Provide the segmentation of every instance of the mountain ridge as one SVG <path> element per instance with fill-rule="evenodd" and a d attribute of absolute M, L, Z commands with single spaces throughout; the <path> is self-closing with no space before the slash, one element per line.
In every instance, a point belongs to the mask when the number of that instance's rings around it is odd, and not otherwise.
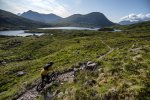
<path fill-rule="evenodd" d="M 71 26 L 81 26 L 92 27 L 90 26 L 95 27 L 102 27 L 115 25 L 115 23 L 111 22 L 103 13 L 97 12 L 91 12 L 93 13 L 84 14 L 86 15 L 80 14 L 75 14 L 68 17 L 64 18 L 63 19 L 56 22 L 54 22 L 58 25 Z"/>
<path fill-rule="evenodd" d="M 40 13 L 30 10 L 26 12 L 25 12 L 20 15 L 21 16 L 25 18 L 27 18 L 31 20 L 38 21 L 46 23 L 50 23 L 56 20 L 62 19 L 61 18 L 61 17 L 56 15 L 52 13 L 48 14 L 44 14 Z"/>
<path fill-rule="evenodd" d="M 6 11 L 0 9 L 0 30 L 4 30 L 15 29 L 26 29 L 33 28 L 42 27 L 51 26 L 49 25 L 44 23 L 31 20 L 24 18 L 20 16 L 18 16 L 10 12 Z"/>
<path fill-rule="evenodd" d="M 29 19 L 38 21 L 46 23 L 50 23 L 57 26 L 82 26 L 86 27 L 84 26 L 89 27 L 98 27 L 111 26 L 116 24 L 112 22 L 102 13 L 98 12 L 93 12 L 86 14 L 74 14 L 65 18 L 63 18 L 52 13 L 50 14 L 44 14 L 29 10 L 30 11 L 25 12 L 22 14 L 21 15 L 21 16 Z"/>

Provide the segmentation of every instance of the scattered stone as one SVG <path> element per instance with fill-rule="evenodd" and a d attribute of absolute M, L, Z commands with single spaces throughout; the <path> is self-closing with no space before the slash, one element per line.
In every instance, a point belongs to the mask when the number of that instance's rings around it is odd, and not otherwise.
<path fill-rule="evenodd" d="M 67 88 L 65 91 L 65 95 L 68 95 L 69 94 L 69 90 Z"/>
<path fill-rule="evenodd" d="M 53 96 L 56 97 L 56 95 L 60 93 L 60 90 L 55 90 L 57 91 L 53 92 Z"/>
<path fill-rule="evenodd" d="M 88 61 L 86 65 L 85 69 L 90 70 L 92 71 L 96 69 L 98 64 L 94 62 L 90 61 Z"/>
<path fill-rule="evenodd" d="M 36 88 L 34 88 L 28 91 L 19 98 L 16 100 L 35 100 L 35 99 L 38 95 L 38 91 L 37 93 Z"/>
<path fill-rule="evenodd" d="M 26 74 L 26 73 L 22 71 L 18 71 L 20 72 L 17 72 L 17 76 L 22 76 Z"/>
<path fill-rule="evenodd" d="M 78 69 L 76 68 L 74 68 L 74 71 L 78 71 Z"/>
<path fill-rule="evenodd" d="M 0 65 L 2 65 L 6 64 L 6 62 L 2 60 L 0 60 Z"/>
<path fill-rule="evenodd" d="M 102 80 L 104 78 L 105 74 L 104 73 L 100 73 L 102 74 L 99 74 L 98 81 Z"/>
<path fill-rule="evenodd" d="M 64 94 L 65 93 L 61 92 L 57 95 L 58 98 L 62 98 Z"/>
<path fill-rule="evenodd" d="M 99 68 L 98 70 L 101 74 L 102 72 L 103 74 L 104 70 L 103 68 Z"/>
<path fill-rule="evenodd" d="M 52 94 L 49 92 L 47 92 L 44 98 L 44 100 L 52 100 Z"/>
<path fill-rule="evenodd" d="M 87 81 L 86 81 L 84 85 L 87 86 L 92 86 L 97 83 L 96 82 L 95 80 L 89 80 Z"/>

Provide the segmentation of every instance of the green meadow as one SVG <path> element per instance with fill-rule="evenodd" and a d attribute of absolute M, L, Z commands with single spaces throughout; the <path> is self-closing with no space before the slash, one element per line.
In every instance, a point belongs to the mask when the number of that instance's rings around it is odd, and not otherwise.
<path fill-rule="evenodd" d="M 20 94 L 33 84 L 36 80 L 40 78 L 40 72 L 42 68 L 47 62 L 52 61 L 55 63 L 53 67 L 53 71 L 63 71 L 64 69 L 68 69 L 75 65 L 79 63 L 90 61 L 96 62 L 99 64 L 96 71 L 79 71 L 75 78 L 76 82 L 61 84 L 57 86 L 52 86 L 51 92 L 52 91 L 58 90 L 63 93 L 61 96 L 56 98 L 58 100 L 75 100 L 99 100 L 110 97 L 113 98 L 123 99 L 128 97 L 129 100 L 146 100 L 150 99 L 150 41 L 150 27 L 144 24 L 140 25 L 142 26 L 134 26 L 116 27 L 124 30 L 120 32 L 92 31 L 58 30 L 30 30 L 33 32 L 42 32 L 46 34 L 40 36 L 16 37 L 0 36 L 0 87 L 0 100 L 13 99 L 14 96 Z M 84 85 L 87 80 L 94 80 L 96 83 L 91 86 Z M 22 71 L 26 74 L 22 76 L 17 76 L 19 71 Z M 64 92 L 71 91 L 69 95 Z M 100 58 L 103 54 L 104 58 Z M 108 53 L 111 49 L 112 51 Z M 41 99 L 40 97 L 36 99 Z"/>

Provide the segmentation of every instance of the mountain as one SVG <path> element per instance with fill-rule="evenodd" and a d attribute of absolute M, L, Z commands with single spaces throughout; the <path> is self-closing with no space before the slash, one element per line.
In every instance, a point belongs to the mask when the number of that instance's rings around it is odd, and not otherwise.
<path fill-rule="evenodd" d="M 50 25 L 43 23 L 34 21 L 21 17 L 9 12 L 2 10 L 0 10 L 0 30 L 13 29 L 25 29 L 32 28 L 43 27 L 50 26 Z"/>
<path fill-rule="evenodd" d="M 104 14 L 97 12 L 93 12 L 85 15 L 78 14 L 75 14 L 66 18 L 64 18 L 56 22 L 57 25 L 64 26 L 80 26 L 99 27 L 110 26 L 115 25 L 115 24 L 106 18 Z"/>
<path fill-rule="evenodd" d="M 119 24 L 122 25 L 127 25 L 134 24 L 136 22 L 126 21 L 120 21 Z"/>
<path fill-rule="evenodd" d="M 119 25 L 113 26 L 114 29 L 125 30 L 129 30 L 127 31 L 132 30 L 136 31 L 134 30 L 139 31 L 144 31 L 142 30 L 149 32 L 150 30 L 150 21 L 143 21 L 145 22 L 141 22 L 128 25 Z"/>
<path fill-rule="evenodd" d="M 60 19 L 62 18 L 54 14 L 43 14 L 29 10 L 30 11 L 24 12 L 24 13 L 19 16 L 21 16 L 25 18 L 32 19 L 30 20 L 38 21 L 46 23 L 50 23 Z"/>
<path fill-rule="evenodd" d="M 146 21 L 131 21 L 127 20 L 125 21 L 120 21 L 119 24 L 122 25 L 129 25 L 139 23 L 144 22 Z"/>
<path fill-rule="evenodd" d="M 127 21 L 120 21 L 119 24 L 122 25 L 127 25 L 136 24 L 144 22 L 150 21 L 150 20 L 145 20 L 133 21 L 125 20 Z"/>
<path fill-rule="evenodd" d="M 121 18 L 121 21 L 118 23 L 121 25 L 127 25 L 134 24 L 147 21 L 150 21 L 150 14 L 149 13 L 147 14 L 137 14 L 131 13 L 133 14 L 130 14 Z"/>
<path fill-rule="evenodd" d="M 137 30 L 144 31 L 142 30 L 149 32 L 150 30 L 150 21 L 146 21 L 142 22 L 130 25 L 126 25 L 126 29 L 129 30 Z"/>

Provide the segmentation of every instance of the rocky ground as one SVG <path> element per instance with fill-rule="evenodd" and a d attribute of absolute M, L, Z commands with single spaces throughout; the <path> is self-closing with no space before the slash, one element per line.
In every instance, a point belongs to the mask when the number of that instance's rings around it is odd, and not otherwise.
<path fill-rule="evenodd" d="M 55 93 L 51 93 L 47 92 L 47 88 L 48 88 L 52 85 L 54 84 L 52 83 L 59 82 L 61 84 L 65 83 L 63 82 L 67 82 L 72 83 L 74 81 L 74 77 L 77 73 L 78 71 L 83 70 L 91 70 L 91 71 L 95 70 L 98 64 L 90 61 L 87 62 L 78 64 L 80 66 L 77 66 L 68 70 L 65 70 L 61 73 L 63 74 L 58 75 L 55 80 L 46 86 L 45 87 L 41 93 L 40 91 L 40 93 L 36 91 L 36 86 L 35 86 L 29 90 L 28 90 L 21 96 L 16 100 L 34 100 L 40 95 L 45 94 L 43 95 L 45 99 L 46 100 L 50 100 L 53 96 L 56 97 L 54 96 L 58 96 L 61 94 L 59 93 L 60 94 Z M 89 81 L 88 83 L 90 84 L 91 82 Z"/>

